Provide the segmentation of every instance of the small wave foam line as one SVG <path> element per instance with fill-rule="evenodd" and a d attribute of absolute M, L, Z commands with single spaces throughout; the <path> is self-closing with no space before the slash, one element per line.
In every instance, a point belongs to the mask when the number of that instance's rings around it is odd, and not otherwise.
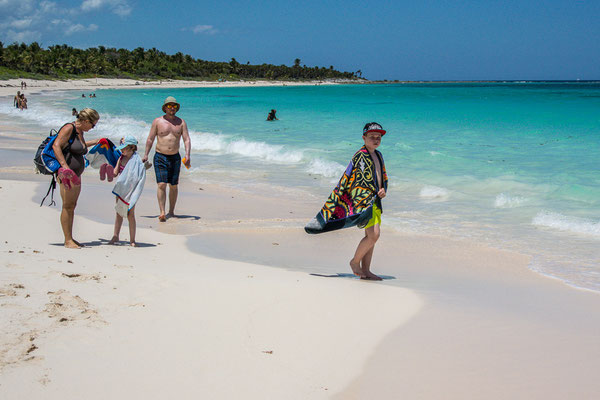
<path fill-rule="evenodd" d="M 585 235 L 600 239 L 600 221 L 596 222 L 588 219 L 566 216 L 558 213 L 547 211 L 541 211 L 533 218 L 532 223 L 535 226 L 539 226 L 558 230 L 560 231 Z"/>
<path fill-rule="evenodd" d="M 559 281 L 575 289 L 580 290 L 587 291 L 595 293 L 600 293 L 600 284 L 592 282 L 579 282 L 574 279 L 561 276 L 555 273 L 551 272 L 535 257 L 534 257 L 527 267 L 532 271 L 548 278 Z"/>
<path fill-rule="evenodd" d="M 425 186 L 420 190 L 419 196 L 424 199 L 433 200 L 446 200 L 450 196 L 450 192 L 446 189 L 441 187 L 433 186 Z"/>
<path fill-rule="evenodd" d="M 501 194 L 497 195 L 494 202 L 494 208 L 512 208 L 517 207 L 521 205 L 526 202 L 526 198 L 517 196 L 511 196 L 502 192 Z"/>

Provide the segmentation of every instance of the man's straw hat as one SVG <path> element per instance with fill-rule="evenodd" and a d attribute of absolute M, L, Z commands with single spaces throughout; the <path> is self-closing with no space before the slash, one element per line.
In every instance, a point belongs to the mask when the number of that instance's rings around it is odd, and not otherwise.
<path fill-rule="evenodd" d="M 168 96 L 164 101 L 164 103 L 162 107 L 162 111 L 165 112 L 166 112 L 166 108 L 165 110 L 167 104 L 175 104 L 177 107 L 177 111 L 179 111 L 180 107 L 180 106 L 179 102 L 178 104 L 175 98 L 171 96 Z"/>

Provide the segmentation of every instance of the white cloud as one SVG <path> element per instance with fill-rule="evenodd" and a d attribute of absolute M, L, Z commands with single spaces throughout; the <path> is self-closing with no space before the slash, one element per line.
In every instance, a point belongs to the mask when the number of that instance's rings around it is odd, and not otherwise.
<path fill-rule="evenodd" d="M 10 22 L 9 25 L 10 27 L 21 30 L 28 28 L 31 24 L 32 22 L 32 18 L 25 18 L 21 19 L 16 19 Z"/>
<path fill-rule="evenodd" d="M 17 0 L 0 0 L 0 8 L 5 16 L 16 16 L 23 15 L 30 12 L 34 7 L 34 0 L 25 0 L 21 1 Z"/>
<path fill-rule="evenodd" d="M 84 0 L 81 5 L 81 9 L 86 12 L 98 10 L 105 7 L 110 9 L 114 14 L 124 17 L 130 14 L 133 8 L 128 4 L 127 0 Z"/>
<path fill-rule="evenodd" d="M 67 36 L 76 33 L 93 32 L 99 29 L 98 25 L 91 23 L 87 26 L 75 22 L 70 16 L 81 15 L 82 9 L 90 11 L 104 7 L 116 14 L 123 17 L 131 13 L 132 9 L 127 0 L 85 0 L 80 5 L 74 5 L 70 7 L 62 5 L 59 7 L 55 1 L 47 0 L 0 0 L 0 40 L 7 42 L 23 42 L 40 41 L 44 33 L 55 31 Z"/>
<path fill-rule="evenodd" d="M 28 42 L 39 41 L 41 38 L 41 32 L 28 30 L 17 32 L 13 30 L 6 31 L 6 43 L 21 42 Z"/>
<path fill-rule="evenodd" d="M 218 32 L 212 25 L 196 25 L 196 26 L 189 29 L 195 34 L 206 34 L 213 35 Z"/>
<path fill-rule="evenodd" d="M 67 29 L 65 32 L 65 35 L 71 35 L 75 33 L 81 32 L 92 31 L 96 31 L 98 28 L 98 26 L 94 24 L 91 24 L 87 27 L 81 24 L 74 24 L 76 25 L 71 24 Z"/>

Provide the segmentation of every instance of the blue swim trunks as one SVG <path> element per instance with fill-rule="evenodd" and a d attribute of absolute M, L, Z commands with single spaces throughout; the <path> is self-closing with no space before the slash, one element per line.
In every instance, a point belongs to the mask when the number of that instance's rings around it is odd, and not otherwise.
<path fill-rule="evenodd" d="M 167 155 L 157 152 L 154 154 L 154 166 L 157 183 L 167 183 L 171 185 L 177 185 L 178 183 L 181 164 L 181 157 L 179 153 L 171 155 Z"/>

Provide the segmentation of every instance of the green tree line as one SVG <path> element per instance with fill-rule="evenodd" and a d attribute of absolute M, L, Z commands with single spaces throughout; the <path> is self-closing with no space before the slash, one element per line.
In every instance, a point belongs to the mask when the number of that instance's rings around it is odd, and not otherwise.
<path fill-rule="evenodd" d="M 94 76 L 151 79 L 206 79 L 210 80 L 227 79 L 310 80 L 329 79 L 356 79 L 361 75 L 360 71 L 355 72 L 340 72 L 333 68 L 301 66 L 301 59 L 295 59 L 293 66 L 265 64 L 255 65 L 239 63 L 234 57 L 230 62 L 218 62 L 195 59 L 189 55 L 185 55 L 180 52 L 170 55 L 155 48 L 147 49 L 139 47 L 133 50 L 99 47 L 84 49 L 74 48 L 65 44 L 50 46 L 44 50 L 36 41 L 30 44 L 14 43 L 6 46 L 0 41 L 0 66 L 10 70 L 59 78 L 75 76 Z"/>

